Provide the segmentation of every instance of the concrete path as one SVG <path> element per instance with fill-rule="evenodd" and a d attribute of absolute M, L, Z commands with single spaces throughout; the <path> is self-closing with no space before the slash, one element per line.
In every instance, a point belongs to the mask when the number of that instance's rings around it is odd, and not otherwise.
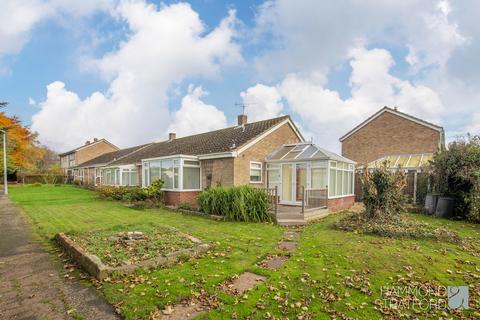
<path fill-rule="evenodd" d="M 102 299 L 94 289 L 85 287 L 76 280 L 65 280 L 59 272 L 60 265 L 54 262 L 38 243 L 32 241 L 28 231 L 28 227 L 16 209 L 6 197 L 0 194 L 0 319 L 80 319 L 78 318 L 101 320 L 119 319 L 113 308 Z"/>

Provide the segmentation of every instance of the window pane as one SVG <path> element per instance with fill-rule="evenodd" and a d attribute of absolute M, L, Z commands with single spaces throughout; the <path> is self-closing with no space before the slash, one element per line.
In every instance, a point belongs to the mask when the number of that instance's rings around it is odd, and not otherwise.
<path fill-rule="evenodd" d="M 252 163 L 250 164 L 251 168 L 257 169 L 261 169 L 262 165 L 259 163 Z"/>
<path fill-rule="evenodd" d="M 280 193 L 281 179 L 281 175 L 280 166 L 276 166 L 275 169 L 269 167 L 269 170 L 267 170 L 267 178 L 268 186 L 269 188 L 273 188 L 277 187 L 278 192 Z"/>
<path fill-rule="evenodd" d="M 118 169 L 113 170 L 115 171 L 115 179 L 114 183 L 115 185 L 119 185 L 120 181 L 120 170 Z"/>
<path fill-rule="evenodd" d="M 191 160 L 184 160 L 184 165 L 193 165 L 197 166 L 199 165 L 199 161 Z"/>
<path fill-rule="evenodd" d="M 122 174 L 122 185 L 124 186 L 128 186 L 129 184 L 130 173 L 127 171 L 123 171 Z"/>
<path fill-rule="evenodd" d="M 331 196 L 335 196 L 336 194 L 336 170 L 334 169 L 330 169 L 329 188 L 329 195 Z"/>
<path fill-rule="evenodd" d="M 326 169 L 322 168 L 312 168 L 311 171 L 311 187 L 314 189 L 323 189 L 326 187 L 327 183 L 327 173 Z"/>
<path fill-rule="evenodd" d="M 336 181 L 336 194 L 337 196 L 342 195 L 342 191 L 343 177 L 343 171 L 338 170 L 337 172 Z"/>
<path fill-rule="evenodd" d="M 132 170 L 130 176 L 130 185 L 135 186 L 136 186 L 138 182 L 137 172 L 136 168 L 135 170 Z"/>
<path fill-rule="evenodd" d="M 161 176 L 164 183 L 163 187 L 166 189 L 173 189 L 173 161 L 171 160 L 164 160 L 163 162 L 162 160 L 162 165 Z"/>
<path fill-rule="evenodd" d="M 183 167 L 183 189 L 188 189 L 186 190 L 193 189 L 200 189 L 200 168 L 192 167 Z"/>
<path fill-rule="evenodd" d="M 148 185 L 156 179 L 160 178 L 160 162 L 158 161 L 153 161 L 149 163 L 150 168 L 149 173 Z"/>
<path fill-rule="evenodd" d="M 260 182 L 261 180 L 261 170 L 257 169 L 251 169 L 250 172 L 250 181 L 255 182 Z"/>
<path fill-rule="evenodd" d="M 174 167 L 174 189 L 178 189 L 179 187 L 179 169 L 178 167 Z"/>
<path fill-rule="evenodd" d="M 348 177 L 349 173 L 345 171 L 343 173 L 343 184 L 342 188 L 343 192 L 342 194 L 344 195 L 349 194 L 348 179 Z"/>

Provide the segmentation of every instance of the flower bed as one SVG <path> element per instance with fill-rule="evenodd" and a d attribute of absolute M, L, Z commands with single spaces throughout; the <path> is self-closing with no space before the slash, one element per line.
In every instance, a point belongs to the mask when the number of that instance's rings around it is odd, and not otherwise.
<path fill-rule="evenodd" d="M 207 250 L 210 245 L 202 243 L 199 239 L 180 232 L 173 227 L 148 224 L 146 225 L 123 226 L 102 230 L 67 235 L 63 234 L 57 234 L 57 240 L 67 253 L 87 271 L 98 279 L 102 279 L 113 273 L 129 273 L 140 267 L 152 267 L 160 265 L 169 265 L 183 259 L 187 259 Z"/>

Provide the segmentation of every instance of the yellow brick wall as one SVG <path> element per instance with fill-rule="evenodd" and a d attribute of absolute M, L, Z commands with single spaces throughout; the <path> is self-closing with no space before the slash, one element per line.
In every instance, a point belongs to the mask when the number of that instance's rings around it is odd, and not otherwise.
<path fill-rule="evenodd" d="M 435 152 L 439 149 L 441 138 L 440 132 L 412 121 L 391 113 L 385 112 L 357 131 L 342 142 L 342 155 L 350 159 L 355 161 L 360 165 L 376 160 L 388 154 L 407 154 Z"/>
<path fill-rule="evenodd" d="M 76 165 L 79 165 L 87 161 L 109 152 L 116 151 L 117 149 L 111 145 L 103 141 L 99 142 L 91 145 L 84 148 L 83 149 L 76 152 Z"/>
<path fill-rule="evenodd" d="M 241 185 L 264 186 L 266 182 L 266 170 L 265 157 L 284 144 L 301 142 L 289 124 L 283 124 L 283 126 L 271 133 L 263 139 L 261 140 L 234 159 L 234 185 Z M 250 161 L 262 162 L 262 184 L 254 183 L 250 183 Z"/>
<path fill-rule="evenodd" d="M 234 162 L 234 158 L 222 158 L 220 159 L 214 159 L 204 160 L 200 161 L 201 168 L 201 172 L 202 178 L 201 185 L 203 189 L 209 187 L 209 180 L 210 180 L 210 187 L 221 186 L 231 186 L 234 184 L 233 177 L 234 179 L 233 170 Z M 208 179 L 209 174 L 212 179 Z"/>

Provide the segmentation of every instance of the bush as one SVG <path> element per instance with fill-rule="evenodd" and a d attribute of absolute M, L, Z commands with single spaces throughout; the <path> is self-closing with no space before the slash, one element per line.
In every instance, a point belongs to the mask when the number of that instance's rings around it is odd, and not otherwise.
<path fill-rule="evenodd" d="M 150 186 L 144 189 L 145 194 L 147 199 L 155 200 L 159 202 L 163 202 L 164 200 L 164 192 L 162 189 L 164 182 L 162 179 L 158 178 L 151 182 Z"/>
<path fill-rule="evenodd" d="M 388 169 L 388 163 L 385 161 L 371 173 L 366 169 L 361 178 L 363 193 L 363 199 L 366 209 L 366 218 L 379 221 L 387 221 L 398 220 L 400 215 L 405 209 L 406 199 L 403 190 L 406 185 L 406 179 L 405 175 L 400 169 L 393 171 Z"/>
<path fill-rule="evenodd" d="M 201 193 L 198 198 L 200 210 L 206 214 L 225 216 L 228 220 L 254 222 L 271 221 L 272 218 L 269 212 L 270 206 L 269 196 L 261 189 L 255 188 L 248 186 L 241 186 L 239 187 L 214 187 Z"/>
<path fill-rule="evenodd" d="M 434 156 L 431 166 L 433 178 L 434 191 L 446 196 L 450 196 L 456 198 L 455 207 L 455 214 L 459 217 L 473 222 L 480 223 L 480 136 L 468 136 L 465 138 L 459 139 L 449 144 L 448 150 L 443 150 Z"/>
<path fill-rule="evenodd" d="M 101 198 L 112 200 L 121 201 L 132 203 L 142 202 L 148 200 L 148 205 L 149 207 L 156 203 L 163 202 L 164 196 L 163 198 L 164 193 L 161 189 L 163 185 L 163 181 L 160 179 L 156 179 L 158 180 L 154 180 L 150 186 L 146 188 L 126 186 L 102 186 L 96 189 L 99 194 Z"/>

